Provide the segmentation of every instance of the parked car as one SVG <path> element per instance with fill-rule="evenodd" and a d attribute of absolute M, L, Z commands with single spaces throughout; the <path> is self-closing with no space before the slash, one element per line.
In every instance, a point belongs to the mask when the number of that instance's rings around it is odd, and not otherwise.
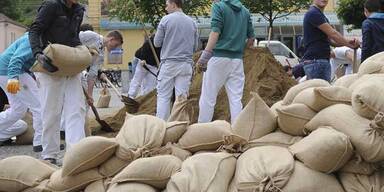
<path fill-rule="evenodd" d="M 286 66 L 287 65 L 293 67 L 299 63 L 299 58 L 293 51 L 289 49 L 286 45 L 279 41 L 270 41 L 269 44 L 269 49 L 274 56 L 276 60 L 280 62 L 282 66 Z M 268 43 L 268 41 L 260 41 L 258 44 L 259 47 L 267 47 Z"/>

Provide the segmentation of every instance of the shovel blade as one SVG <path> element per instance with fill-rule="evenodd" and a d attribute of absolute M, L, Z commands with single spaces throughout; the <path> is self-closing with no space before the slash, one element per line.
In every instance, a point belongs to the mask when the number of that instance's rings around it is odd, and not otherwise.
<path fill-rule="evenodd" d="M 98 122 L 101 126 L 101 130 L 107 132 L 114 132 L 114 131 L 108 123 L 107 123 L 103 120 L 98 120 Z"/>

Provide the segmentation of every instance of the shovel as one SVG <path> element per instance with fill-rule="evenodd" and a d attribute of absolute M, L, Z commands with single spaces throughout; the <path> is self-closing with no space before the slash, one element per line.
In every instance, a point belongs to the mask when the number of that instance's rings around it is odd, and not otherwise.
<path fill-rule="evenodd" d="M 88 105 L 91 107 L 91 108 L 95 116 L 96 120 L 101 126 L 101 130 L 107 132 L 114 132 L 114 131 L 108 123 L 107 123 L 103 120 L 101 120 L 99 115 L 94 105 L 92 103 Z M 83 87 L 83 91 L 85 96 L 88 101 L 89 97 L 84 88 Z"/>

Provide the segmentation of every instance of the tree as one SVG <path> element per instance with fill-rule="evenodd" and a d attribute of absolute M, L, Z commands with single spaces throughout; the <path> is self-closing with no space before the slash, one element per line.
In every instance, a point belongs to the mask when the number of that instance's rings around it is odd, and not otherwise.
<path fill-rule="evenodd" d="M 338 8 L 336 10 L 338 16 L 344 24 L 348 25 L 352 25 L 352 28 L 361 28 L 362 22 L 363 22 L 365 18 L 364 11 L 364 6 L 365 0 L 340 0 Z"/>
<path fill-rule="evenodd" d="M 134 22 L 139 24 L 148 23 L 155 29 L 163 16 L 166 15 L 165 4 L 165 0 L 113 0 L 109 8 L 109 12 L 110 16 L 119 18 L 120 20 Z M 185 0 L 183 6 L 183 11 L 188 15 L 196 16 L 199 15 L 206 15 L 210 5 L 211 5 L 211 0 Z"/>
<path fill-rule="evenodd" d="M 310 5 L 311 1 L 312 0 L 244 0 L 243 3 L 250 11 L 251 13 L 255 13 L 259 14 L 265 18 L 269 23 L 270 30 L 271 28 L 272 30 L 274 21 L 277 19 L 285 17 L 293 13 L 298 12 L 303 9 L 308 7 Z"/>
<path fill-rule="evenodd" d="M 8 17 L 14 20 L 17 20 L 21 18 L 22 12 L 18 5 L 19 5 L 20 1 L 21 0 L 1 0 L 0 3 L 0 13 L 2 13 L 6 15 Z"/>

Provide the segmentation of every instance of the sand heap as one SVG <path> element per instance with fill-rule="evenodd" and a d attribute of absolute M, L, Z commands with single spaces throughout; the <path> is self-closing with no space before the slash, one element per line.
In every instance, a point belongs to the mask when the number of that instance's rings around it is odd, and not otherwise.
<path fill-rule="evenodd" d="M 279 63 L 274 58 L 268 49 L 264 48 L 258 48 L 254 49 L 249 49 L 245 50 L 244 59 L 245 85 L 244 90 L 243 100 L 244 107 L 251 98 L 250 92 L 257 92 L 269 106 L 282 99 L 289 88 L 297 83 L 287 75 Z M 229 106 L 227 97 L 224 88 L 220 92 L 218 97 L 217 104 L 215 108 L 214 119 L 219 119 L 230 120 Z M 156 109 L 156 92 L 154 91 L 137 99 L 140 104 L 140 108 L 138 114 L 146 114 L 155 115 Z M 195 116 L 190 118 L 195 122 L 197 121 L 198 107 L 198 99 L 200 96 L 202 80 L 202 74 L 196 74 L 193 79 L 192 85 L 190 91 L 190 99 L 195 99 L 192 104 Z M 125 115 L 125 109 L 121 109 L 116 115 L 103 118 L 116 130 L 119 130 L 123 123 Z M 97 123 L 92 120 L 91 125 L 92 130 L 96 130 L 99 128 Z M 198 52 L 194 57 L 195 62 L 197 60 L 200 54 Z"/>

